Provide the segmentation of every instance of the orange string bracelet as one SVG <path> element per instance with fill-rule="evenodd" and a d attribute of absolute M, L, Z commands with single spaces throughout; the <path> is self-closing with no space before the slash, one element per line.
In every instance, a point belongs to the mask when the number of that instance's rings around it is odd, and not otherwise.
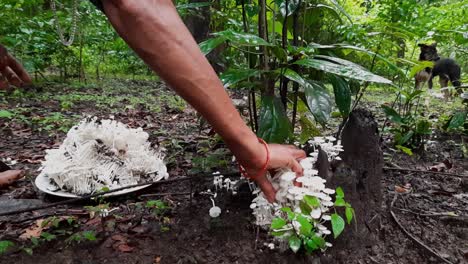
<path fill-rule="evenodd" d="M 239 163 L 239 170 L 242 176 L 251 180 L 254 180 L 259 177 L 263 175 L 267 170 L 268 165 L 270 160 L 270 151 L 268 145 L 263 139 L 259 138 L 258 137 L 259 142 L 263 144 L 267 153 L 267 158 L 265 163 L 262 167 L 262 168 L 257 175 L 251 176 L 249 176 L 244 167 Z"/>

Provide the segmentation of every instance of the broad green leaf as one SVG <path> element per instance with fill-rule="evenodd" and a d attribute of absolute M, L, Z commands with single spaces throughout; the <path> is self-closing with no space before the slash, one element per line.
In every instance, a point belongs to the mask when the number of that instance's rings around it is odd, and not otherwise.
<path fill-rule="evenodd" d="M 280 218 L 275 218 L 274 220 L 273 218 L 271 225 L 271 229 L 275 230 L 283 228 L 286 224 L 286 221 L 284 219 Z"/>
<path fill-rule="evenodd" d="M 425 69 L 426 68 L 433 68 L 434 66 L 434 62 L 430 61 L 421 61 L 416 65 L 412 67 L 408 76 L 410 78 L 414 77 L 417 73 Z"/>
<path fill-rule="evenodd" d="M 335 213 L 331 215 L 331 219 L 332 229 L 334 236 L 334 238 L 336 238 L 341 234 L 344 229 L 345 225 L 345 223 L 342 217 L 339 215 Z"/>
<path fill-rule="evenodd" d="M 347 117 L 349 114 L 351 106 L 351 91 L 348 82 L 343 78 L 339 76 L 334 75 L 330 75 L 330 81 L 332 84 L 334 91 L 335 98 L 335 102 L 343 117 Z"/>
<path fill-rule="evenodd" d="M 289 246 L 294 253 L 297 253 L 299 250 L 301 246 L 301 239 L 296 236 L 296 235 L 292 235 L 294 236 L 289 237 Z"/>
<path fill-rule="evenodd" d="M 280 34 L 278 35 L 282 36 L 283 24 L 279 21 L 275 21 L 274 27 L 275 33 Z M 287 38 L 289 39 L 293 39 L 293 36 L 289 30 L 287 32 Z"/>
<path fill-rule="evenodd" d="M 6 110 L 0 110 L 0 118 L 4 118 L 11 119 L 14 115 L 14 114 Z"/>
<path fill-rule="evenodd" d="M 411 156 L 413 155 L 413 153 L 411 149 L 407 147 L 405 147 L 401 145 L 396 145 L 395 147 L 403 152 L 408 155 Z"/>
<path fill-rule="evenodd" d="M 286 1 L 284 0 L 275 0 L 276 5 L 279 7 L 280 12 L 283 17 L 292 15 L 298 8 L 301 1 L 297 0 L 291 0 L 287 1 L 288 3 L 287 8 L 286 5 Z"/>
<path fill-rule="evenodd" d="M 326 241 L 325 240 L 323 237 L 315 236 L 313 236 L 312 239 L 316 245 L 320 248 L 324 248 L 325 246 Z"/>
<path fill-rule="evenodd" d="M 464 125 L 465 121 L 467 117 L 467 112 L 463 111 L 459 111 L 455 113 L 451 119 L 448 126 L 448 129 L 456 129 Z"/>
<path fill-rule="evenodd" d="M 428 135 L 431 134 L 431 122 L 425 119 L 419 119 L 416 124 L 416 128 L 415 132 L 418 134 Z"/>
<path fill-rule="evenodd" d="M 332 12 L 340 21 L 341 23 L 342 21 L 342 19 L 341 19 L 339 11 L 338 11 L 333 7 L 328 5 L 322 4 L 317 4 L 315 5 L 314 5 L 310 7 L 311 9 L 316 8 L 322 8 L 326 10 L 332 11 Z"/>
<path fill-rule="evenodd" d="M 348 224 L 350 224 L 353 218 L 354 213 L 354 209 L 350 207 L 346 207 L 345 212 L 346 219 Z"/>
<path fill-rule="evenodd" d="M 332 108 L 331 99 L 329 94 L 327 90 L 321 85 L 312 81 L 310 84 L 304 87 L 305 91 L 305 98 L 308 106 L 316 121 L 323 125 L 327 122 L 330 117 L 330 115 Z"/>
<path fill-rule="evenodd" d="M 277 70 L 280 74 L 282 73 L 283 75 L 292 81 L 296 82 L 301 86 L 307 86 L 310 84 L 296 72 L 294 70 L 287 68 L 283 68 Z"/>
<path fill-rule="evenodd" d="M 299 136 L 299 141 L 301 144 L 305 144 L 309 139 L 321 135 L 320 131 L 310 119 L 305 115 L 301 115 L 299 119 L 299 123 L 301 127 L 301 133 Z"/>
<path fill-rule="evenodd" d="M 264 40 L 264 39 L 252 34 L 240 32 L 236 32 L 232 30 L 224 30 L 226 31 L 216 32 L 218 33 L 213 33 L 213 35 L 218 37 L 222 37 L 236 45 L 251 46 L 270 46 L 274 45 L 270 43 Z"/>
<path fill-rule="evenodd" d="M 224 37 L 218 37 L 214 38 L 211 38 L 200 43 L 199 45 L 200 49 L 204 55 L 206 55 L 210 53 L 211 51 L 221 44 L 226 40 Z"/>
<path fill-rule="evenodd" d="M 289 120 L 286 114 L 284 107 L 279 98 L 272 96 L 263 96 L 261 106 L 259 118 L 259 128 L 257 132 L 257 135 L 262 138 L 266 141 L 270 143 L 283 143 L 292 136 L 292 128 Z"/>
<path fill-rule="evenodd" d="M 403 118 L 392 108 L 388 106 L 384 105 L 382 105 L 383 110 L 387 117 L 393 122 L 398 124 L 402 124 L 403 122 Z"/>
<path fill-rule="evenodd" d="M 304 236 L 309 236 L 311 232 L 312 228 L 312 224 L 310 223 L 308 219 L 301 215 L 299 215 L 296 220 L 301 226 L 300 227 L 300 234 Z"/>
<path fill-rule="evenodd" d="M 398 140 L 398 144 L 400 145 L 404 145 L 406 143 L 413 137 L 414 133 L 415 132 L 411 130 L 409 131 L 402 137 Z"/>
<path fill-rule="evenodd" d="M 340 197 L 337 197 L 335 201 L 334 206 L 341 207 L 347 206 L 346 205 L 346 203 L 344 199 Z"/>
<path fill-rule="evenodd" d="M 341 187 L 337 187 L 336 190 L 336 197 L 339 198 L 344 198 L 344 193 Z"/>
<path fill-rule="evenodd" d="M 305 201 L 301 201 L 299 202 L 299 206 L 300 208 L 302 213 L 306 215 L 309 215 L 311 213 L 312 209 Z"/>
<path fill-rule="evenodd" d="M 236 84 L 247 79 L 256 75 L 259 74 L 259 71 L 254 69 L 230 69 L 220 74 L 220 78 L 226 88 Z"/>
<path fill-rule="evenodd" d="M 306 203 L 312 208 L 316 208 L 320 206 L 320 202 L 318 198 L 313 196 L 307 195 L 305 195 L 304 198 L 303 198 Z"/>
<path fill-rule="evenodd" d="M 9 248 L 14 246 L 15 244 L 12 242 L 7 240 L 3 240 L 1 241 L 0 242 L 0 254 L 4 254 Z"/>
<path fill-rule="evenodd" d="M 388 84 L 392 83 L 391 81 L 379 76 L 372 73 L 364 69 L 360 66 L 354 66 L 354 67 L 336 63 L 326 60 L 318 59 L 306 58 L 295 62 L 295 64 L 301 65 L 309 68 L 313 68 L 319 70 L 334 74 L 353 79 L 361 80 L 370 82 L 383 83 Z"/>
<path fill-rule="evenodd" d="M 273 231 L 272 230 L 271 235 L 278 237 L 282 236 L 288 231 Z"/>
<path fill-rule="evenodd" d="M 307 252 L 311 253 L 316 250 L 320 248 L 319 247 L 312 239 L 311 239 L 307 240 L 307 241 L 305 245 L 305 249 L 306 247 Z"/>
<path fill-rule="evenodd" d="M 338 1 L 334 0 L 329 0 L 342 14 L 346 16 L 351 23 L 351 24 L 353 23 L 351 17 L 345 10 Z"/>
<path fill-rule="evenodd" d="M 287 61 L 287 55 L 288 57 L 287 51 L 282 48 L 278 46 L 272 46 L 268 48 L 271 50 L 271 51 L 280 61 L 285 62 Z"/>
<path fill-rule="evenodd" d="M 292 212 L 291 208 L 287 207 L 282 207 L 280 210 L 284 212 Z"/>

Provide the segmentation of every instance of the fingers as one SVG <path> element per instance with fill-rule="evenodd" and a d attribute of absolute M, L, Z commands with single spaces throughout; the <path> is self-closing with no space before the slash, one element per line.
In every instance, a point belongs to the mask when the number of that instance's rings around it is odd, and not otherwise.
<path fill-rule="evenodd" d="M 30 84 L 32 81 L 30 77 L 27 72 L 19 62 L 9 54 L 8 55 L 8 66 L 14 71 L 21 81 L 25 84 Z"/>
<path fill-rule="evenodd" d="M 300 149 L 295 148 L 294 150 L 291 150 L 291 154 L 292 154 L 294 158 L 300 160 L 306 158 L 307 156 L 305 152 L 306 151 L 304 151 Z"/>
<path fill-rule="evenodd" d="M 5 77 L 6 77 L 8 82 L 13 85 L 19 87 L 23 84 L 23 83 L 19 77 L 17 75 L 11 68 L 7 66 L 1 70 L 1 74 Z"/>
<path fill-rule="evenodd" d="M 269 180 L 267 179 L 266 175 L 264 175 L 259 177 L 255 180 L 257 184 L 262 191 L 267 200 L 271 203 L 275 201 L 276 192 Z"/>
<path fill-rule="evenodd" d="M 302 167 L 296 159 L 291 159 L 289 163 L 288 162 L 288 166 L 294 173 L 295 171 L 296 175 L 301 176 L 303 175 L 303 169 Z"/>

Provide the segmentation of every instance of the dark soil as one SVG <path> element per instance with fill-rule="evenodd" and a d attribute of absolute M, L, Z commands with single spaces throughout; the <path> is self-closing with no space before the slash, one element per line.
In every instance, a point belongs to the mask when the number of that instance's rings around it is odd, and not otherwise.
<path fill-rule="evenodd" d="M 194 179 L 192 187 L 187 181 L 153 187 L 132 195 L 109 199 L 110 207 L 119 209 L 103 222 L 91 219 L 82 205 L 96 205 L 95 201 L 0 218 L 0 240 L 14 241 L 16 246 L 0 258 L 0 263 L 120 263 L 334 263 L 334 257 L 327 253 L 307 256 L 277 249 L 271 250 L 265 245 L 273 241 L 266 231 L 257 229 L 252 223 L 250 204 L 251 197 L 248 190 L 241 189 L 237 195 L 222 193 L 216 198 L 216 204 L 224 210 L 219 218 L 213 219 L 207 214 L 212 204 L 208 196 L 199 193 L 213 187 L 210 177 Z M 378 226 L 378 242 L 355 253 L 343 251 L 332 254 L 346 254 L 348 263 L 444 263 L 414 241 L 395 223 L 390 214 L 390 205 L 395 198 L 393 210 L 402 227 L 427 246 L 452 263 L 468 263 L 468 177 L 461 177 L 433 174 L 427 171 L 430 166 L 437 165 L 446 172 L 462 174 L 468 170 L 467 160 L 460 151 L 460 136 L 448 135 L 438 135 L 421 155 L 405 156 L 385 147 L 387 165 L 421 170 L 424 172 L 384 171 L 382 183 L 383 197 L 381 214 L 375 216 L 370 224 Z M 85 113 L 107 118 L 111 113 L 118 120 L 133 126 L 143 126 L 151 135 L 150 140 L 155 144 L 165 146 L 171 159 L 169 166 L 171 176 L 183 176 L 199 164 L 193 164 L 193 158 L 210 154 L 201 150 L 207 146 L 217 150 L 223 146 L 218 143 L 210 143 L 209 128 L 200 130 L 196 114 L 188 108 L 176 109 L 165 102 L 159 102 L 161 111 L 150 110 L 151 102 L 136 103 L 128 108 L 129 102 L 123 99 L 116 103 L 98 106 L 89 101 L 75 100 L 71 108 L 63 111 L 57 96 L 76 92 L 76 88 L 69 88 L 61 86 L 46 86 L 44 92 L 50 97 L 38 100 L 31 96 L 20 98 L 8 96 L 0 100 L 0 110 L 24 108 L 29 117 L 43 117 L 52 112 L 60 112 L 74 123 Z M 59 144 L 66 134 L 56 131 L 63 123 L 57 122 L 52 130 L 40 130 L 42 124 L 24 122 L 18 119 L 10 120 L 0 119 L 0 158 L 11 158 L 19 162 L 12 167 L 26 170 L 27 177 L 8 188 L 0 191 L 0 202 L 6 199 L 39 199 L 49 203 L 58 199 L 38 193 L 32 183 L 45 150 Z M 75 216 L 78 225 L 72 228 L 63 223 L 57 228 L 45 231 L 56 232 L 60 229 L 72 232 L 95 230 L 97 241 L 65 242 L 70 234 L 59 235 L 50 242 L 43 241 L 30 256 L 20 248 L 31 248 L 31 241 L 22 241 L 18 237 L 38 220 L 54 214 Z M 173 95 L 163 85 L 144 82 L 118 81 L 128 89 L 105 95 L 137 97 L 142 93 Z M 146 200 L 162 199 L 172 208 L 167 212 L 158 215 L 141 206 Z M 85 94 L 105 94 L 107 90 L 97 87 L 79 92 Z M 223 164 L 220 169 L 224 171 L 234 170 L 231 165 Z M 174 193 L 161 197 L 147 197 L 156 193 Z M 181 192 L 194 192 L 193 199 Z M 445 161 L 450 166 L 442 168 L 439 164 Z M 0 207 L 0 212 L 7 209 Z M 19 200 L 20 204 L 27 201 Z"/>

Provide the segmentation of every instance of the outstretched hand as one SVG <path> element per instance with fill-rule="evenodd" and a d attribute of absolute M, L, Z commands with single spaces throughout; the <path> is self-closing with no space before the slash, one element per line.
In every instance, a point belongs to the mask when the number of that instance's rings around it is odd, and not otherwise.
<path fill-rule="evenodd" d="M 306 153 L 303 151 L 292 145 L 269 144 L 270 156 L 270 160 L 267 166 L 268 171 L 275 170 L 283 168 L 288 168 L 295 172 L 298 177 L 303 175 L 303 169 L 299 162 L 302 159 L 306 158 Z M 273 187 L 271 183 L 266 176 L 266 172 L 261 175 L 255 178 L 254 180 L 261 190 L 269 202 L 274 202 L 275 200 L 276 191 Z M 261 169 L 261 167 L 244 167 L 249 175 L 257 175 Z M 265 161 L 266 157 L 262 159 Z"/>
<path fill-rule="evenodd" d="M 31 83 L 31 79 L 21 64 L 11 55 L 7 52 L 6 48 L 0 45 L 0 90 L 6 89 L 11 85 L 19 87 L 30 84 Z"/>

